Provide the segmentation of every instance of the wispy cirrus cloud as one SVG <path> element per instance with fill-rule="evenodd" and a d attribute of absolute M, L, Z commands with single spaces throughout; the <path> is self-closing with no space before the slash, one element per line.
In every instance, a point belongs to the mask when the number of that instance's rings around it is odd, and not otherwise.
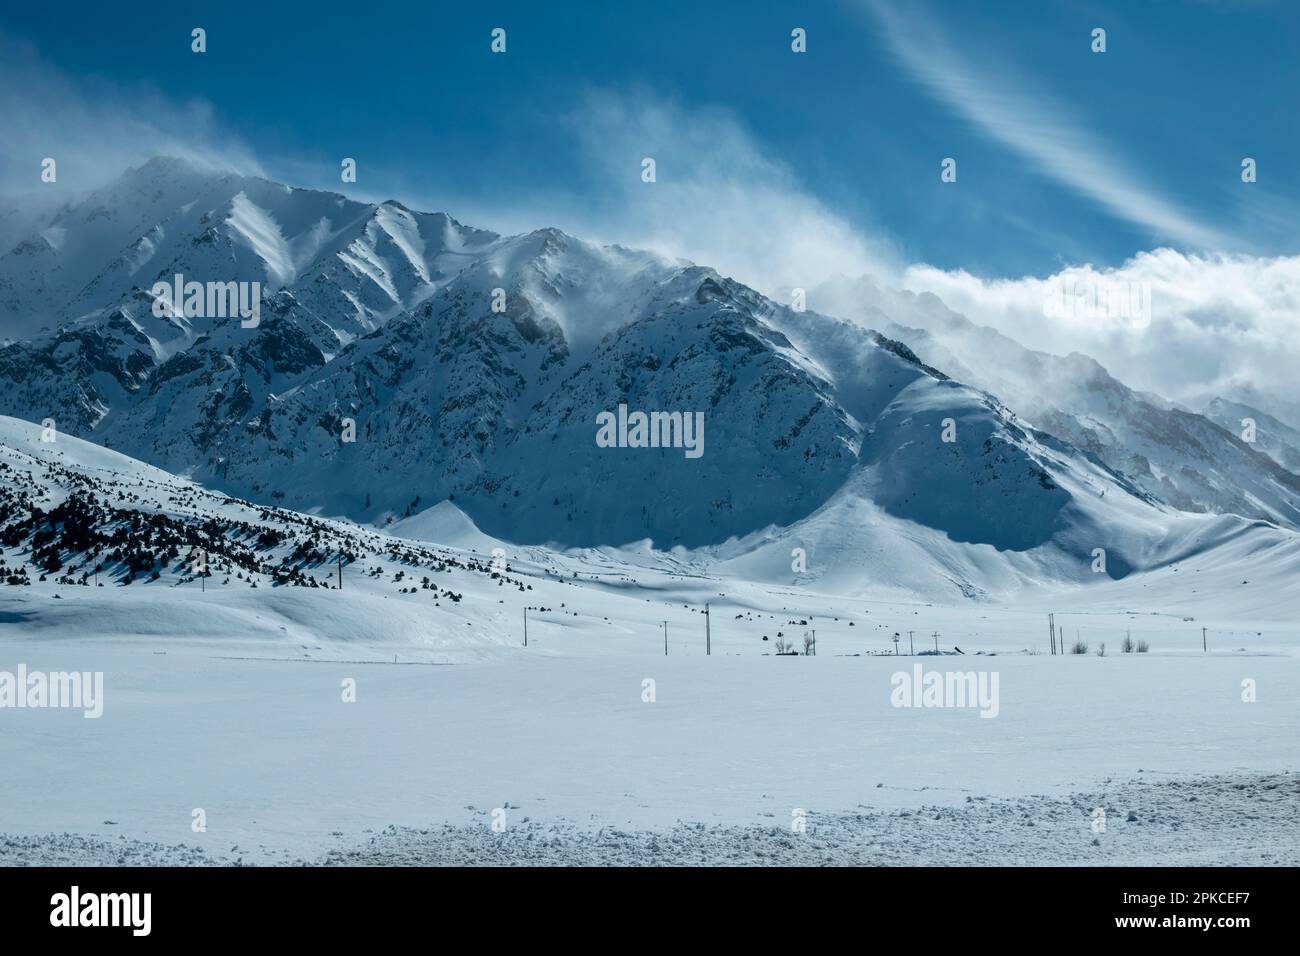
<path fill-rule="evenodd" d="M 931 94 L 990 138 L 1028 160 L 1043 174 L 1099 204 L 1113 216 L 1151 231 L 1157 237 L 1193 248 L 1222 250 L 1233 245 L 1224 234 L 1195 220 L 1193 216 L 1159 194 L 1158 190 L 1131 169 L 1109 144 L 1091 132 L 1068 124 L 1071 109 L 1041 89 L 1041 83 L 1006 68 L 991 67 L 987 57 L 976 68 L 948 37 L 940 26 L 914 5 L 903 6 L 879 0 L 861 0 L 877 20 L 889 49 L 909 75 Z"/>

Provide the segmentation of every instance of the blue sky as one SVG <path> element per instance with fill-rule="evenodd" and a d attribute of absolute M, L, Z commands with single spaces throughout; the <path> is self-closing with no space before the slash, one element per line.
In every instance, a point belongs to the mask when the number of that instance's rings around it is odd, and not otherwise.
<path fill-rule="evenodd" d="M 690 174 L 692 206 L 717 198 L 717 217 L 728 216 L 750 175 L 794 205 L 810 201 L 877 254 L 993 277 L 1048 274 L 1069 263 L 1113 265 L 1155 246 L 1275 255 L 1294 252 L 1300 155 L 1300 14 L 1295 3 L 1164 0 L 1141 2 L 745 2 L 413 4 L 375 3 L 39 4 L 9 5 L 0 17 L 7 49 L 24 48 L 57 83 L 92 103 L 164 102 L 141 120 L 180 140 L 191 134 L 217 147 L 237 143 L 269 177 L 338 190 L 338 158 L 357 157 L 361 195 L 445 209 L 469 221 L 509 229 L 558 224 L 633 243 L 651 193 L 636 194 L 641 156 L 655 156 L 661 186 Z M 68 133 L 56 128 L 12 144 L 0 170 L 7 182 Z M 62 160 L 63 180 L 90 179 L 107 160 L 83 139 Z M 189 52 L 191 27 L 208 30 L 208 53 Z M 1259 183 L 1240 183 L 1243 156 L 1259 162 Z M 939 162 L 958 159 L 958 183 L 940 183 Z M 790 52 L 790 29 L 807 29 L 808 53 Z M 507 29 L 507 54 L 491 54 L 489 31 Z M 1090 31 L 1107 29 L 1107 53 L 1090 52 Z M 714 129 L 725 129 L 726 149 L 710 143 Z"/>

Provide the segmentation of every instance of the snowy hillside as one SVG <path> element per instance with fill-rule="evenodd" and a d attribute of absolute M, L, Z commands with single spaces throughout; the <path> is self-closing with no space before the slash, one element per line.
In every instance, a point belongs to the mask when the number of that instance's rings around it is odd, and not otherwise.
<path fill-rule="evenodd" d="M 1160 512 L 1138 497 L 1120 495 L 1113 505 L 1094 493 L 1110 476 L 1095 463 L 1068 460 L 1059 446 L 1032 444 L 1035 454 L 1070 483 L 1060 486 L 1061 513 L 1051 519 L 1069 529 L 1026 549 L 999 548 L 892 514 L 879 501 L 879 469 L 863 467 L 809 518 L 713 546 L 667 553 L 647 547 L 554 550 L 513 545 L 483 532 L 456 506 L 446 501 L 393 524 L 386 531 L 229 497 L 99 446 L 61 434 L 54 440 L 38 425 L 0 416 L 0 576 L 9 586 L 0 592 L 23 603 L 36 622 L 82 610 L 84 628 L 104 633 L 246 635 L 252 640 L 290 636 L 473 655 L 518 645 L 522 610 L 532 608 L 539 628 L 550 622 L 606 636 L 642 633 L 667 615 L 696 629 L 704 602 L 745 623 L 718 627 L 754 652 L 774 633 L 761 620 L 789 606 L 820 617 L 838 607 L 847 625 L 855 608 L 892 603 L 904 608 L 919 598 L 959 607 L 973 597 L 990 606 L 1005 602 L 1051 606 L 1138 607 L 1175 614 L 1217 608 L 1230 617 L 1248 606 L 1264 620 L 1285 620 L 1300 603 L 1300 535 L 1244 519 Z M 1105 573 L 1096 573 L 1089 546 L 1104 536 L 1109 550 Z M 979 645 L 978 631 L 962 627 L 968 643 Z M 889 625 L 864 619 L 858 625 L 878 630 Z M 803 554 L 803 568 L 793 568 L 795 549 Z"/>
<path fill-rule="evenodd" d="M 254 505 L 217 494 L 109 450 L 64 435 L 46 442 L 42 427 L 3 417 L 0 421 L 0 572 L 22 610 L 16 616 L 38 631 L 56 628 L 111 637 L 152 634 L 272 639 L 271 647 L 295 639 L 315 644 L 320 636 L 373 646 L 391 643 L 432 651 L 444 646 L 462 654 L 492 648 L 505 640 L 485 619 L 486 596 L 510 589 L 525 592 L 531 589 L 503 563 L 494 567 L 489 557 L 390 538 L 358 527 Z M 473 612 L 462 609 L 467 585 L 478 592 Z M 338 597 L 325 604 L 308 593 L 332 589 Z"/>

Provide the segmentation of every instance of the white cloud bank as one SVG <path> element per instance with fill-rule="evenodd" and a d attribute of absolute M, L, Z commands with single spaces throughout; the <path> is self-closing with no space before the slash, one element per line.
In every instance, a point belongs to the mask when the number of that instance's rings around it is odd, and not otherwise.
<path fill-rule="evenodd" d="M 1090 265 L 1069 267 L 1052 276 L 1011 279 L 989 279 L 923 265 L 911 265 L 896 280 L 901 287 L 938 296 L 950 308 L 981 324 L 991 326 L 1033 348 L 1059 354 L 1077 351 L 1093 356 L 1124 382 L 1197 407 L 1215 394 L 1250 401 L 1256 391 L 1279 396 L 1289 408 L 1279 409 L 1294 417 L 1300 398 L 1300 256 L 1264 258 L 1240 255 L 1191 255 L 1164 248 L 1138 254 L 1117 268 L 1097 269 Z M 1150 285 L 1150 324 L 1115 322 L 1102 317 L 1045 315 L 1044 300 L 1063 286 L 1071 289 L 1077 285 Z"/>

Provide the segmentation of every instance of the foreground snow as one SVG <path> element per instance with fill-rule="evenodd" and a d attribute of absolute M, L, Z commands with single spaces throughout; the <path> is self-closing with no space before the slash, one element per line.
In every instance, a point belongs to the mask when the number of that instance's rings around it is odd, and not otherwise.
<path fill-rule="evenodd" d="M 1062 798 L 1035 796 L 1009 800 L 968 797 L 964 806 L 809 815 L 806 830 L 797 834 L 784 827 L 680 824 L 666 830 L 636 830 L 527 822 L 497 833 L 485 827 L 445 825 L 427 829 L 388 827 L 359 843 L 338 839 L 340 845 L 315 858 L 295 858 L 284 850 L 273 863 L 319 865 L 524 865 L 528 866 L 751 865 L 1258 865 L 1297 866 L 1300 860 L 1300 776 L 1289 774 L 1130 782 Z M 241 847 L 210 853 L 198 846 L 43 833 L 37 836 L 0 838 L 0 865 L 237 865 L 247 860 Z M 1111 821 L 1104 833 L 1094 833 L 1089 822 L 1099 806 Z"/>
<path fill-rule="evenodd" d="M 98 721 L 66 709 L 5 712 L 0 761 L 25 770 L 0 780 L 1 861 L 138 859 L 141 840 L 167 861 L 195 862 L 195 853 L 250 864 L 300 861 L 516 862 L 975 862 L 1294 862 L 1300 845 L 1295 769 L 1300 725 L 1300 660 L 1274 654 L 1150 655 L 1099 658 L 1008 655 L 904 660 L 826 655 L 813 658 L 533 655 L 521 649 L 495 662 L 443 666 L 249 658 L 218 642 L 110 644 L 71 639 L 0 642 L 0 668 L 104 670 L 106 709 Z M 1001 706 L 995 720 L 970 709 L 906 709 L 890 706 L 891 675 L 914 664 L 998 672 Z M 1090 811 L 1107 808 L 1108 831 L 1094 847 Z M 1250 677 L 1258 686 L 1258 702 L 1243 703 L 1240 684 Z M 796 809 L 806 811 L 807 834 L 790 832 Z M 341 700 L 345 678 L 356 680 L 356 703 Z M 190 830 L 195 808 L 206 813 L 206 833 Z M 645 702 L 645 679 L 654 680 L 655 701 Z"/>

